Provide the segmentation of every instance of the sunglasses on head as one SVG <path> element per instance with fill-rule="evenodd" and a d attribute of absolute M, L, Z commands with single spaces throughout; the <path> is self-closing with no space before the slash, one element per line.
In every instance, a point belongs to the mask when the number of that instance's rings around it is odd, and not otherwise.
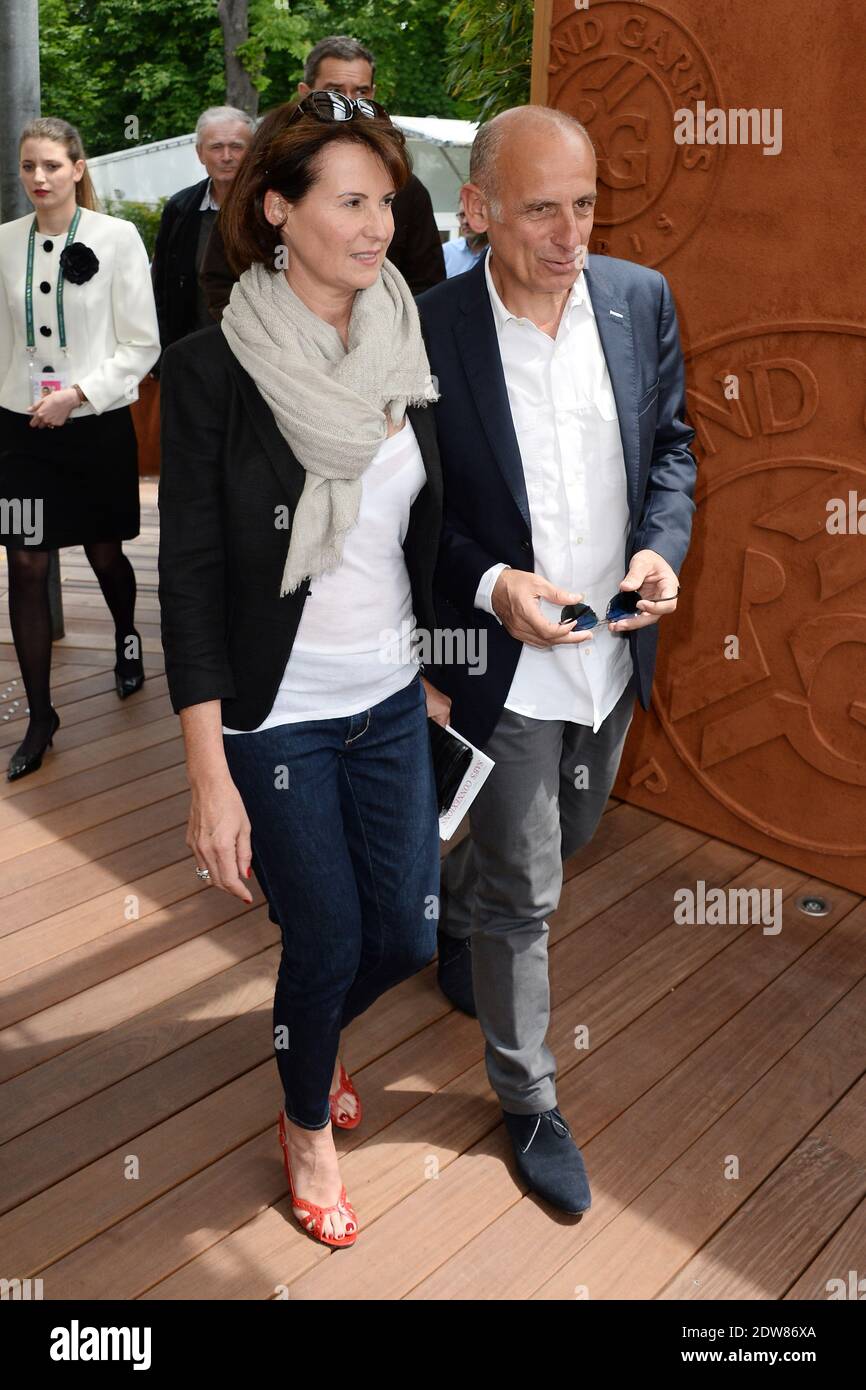
<path fill-rule="evenodd" d="M 290 122 L 300 115 L 311 115 L 324 122 L 348 121 L 357 116 L 390 120 L 390 116 L 383 106 L 369 98 L 349 98 L 339 92 L 321 88 L 310 93 L 299 101 L 289 117 Z"/>

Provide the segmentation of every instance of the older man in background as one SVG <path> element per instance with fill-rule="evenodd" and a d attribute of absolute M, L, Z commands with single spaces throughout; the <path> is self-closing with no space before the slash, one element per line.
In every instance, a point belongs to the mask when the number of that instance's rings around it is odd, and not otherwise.
<path fill-rule="evenodd" d="M 220 206 L 250 146 L 255 127 L 253 118 L 238 108 L 222 106 L 209 108 L 200 115 L 196 127 L 196 154 L 208 172 L 205 179 L 174 194 L 164 208 L 154 250 L 152 273 L 162 348 L 196 330 L 212 323 L 199 282 L 199 274 L 205 249 Z"/>

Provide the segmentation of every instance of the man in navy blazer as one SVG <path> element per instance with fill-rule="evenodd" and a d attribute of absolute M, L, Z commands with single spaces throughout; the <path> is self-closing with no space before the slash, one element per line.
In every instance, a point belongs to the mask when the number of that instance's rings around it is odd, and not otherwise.
<path fill-rule="evenodd" d="M 592 838 L 610 793 L 637 697 L 648 708 L 660 620 L 675 609 L 679 573 L 690 539 L 695 471 L 685 410 L 683 363 L 673 298 L 661 273 L 619 259 L 586 256 L 596 200 L 596 156 L 586 129 L 567 114 L 533 105 L 506 111 L 480 128 L 474 144 L 463 204 L 472 230 L 488 233 L 490 251 L 474 269 L 431 290 L 417 301 L 431 364 L 442 397 L 435 408 L 444 480 L 443 528 L 435 581 L 437 624 L 424 674 L 452 699 L 450 723 L 497 764 L 469 811 L 471 834 L 444 860 L 439 929 L 439 983 L 448 998 L 482 1023 L 490 1081 L 499 1097 L 521 1175 L 532 1189 L 564 1211 L 583 1212 L 591 1203 L 583 1158 L 556 1103 L 555 1060 L 545 1041 L 549 1018 L 546 917 L 558 906 L 564 860 Z"/>

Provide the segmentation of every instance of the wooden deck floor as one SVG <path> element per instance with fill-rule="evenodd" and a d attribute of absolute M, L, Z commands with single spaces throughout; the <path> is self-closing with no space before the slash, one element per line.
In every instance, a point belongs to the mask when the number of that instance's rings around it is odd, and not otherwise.
<path fill-rule="evenodd" d="M 18 783 L 0 782 L 0 1276 L 41 1275 L 46 1299 L 591 1299 L 827 1298 L 826 1283 L 862 1266 L 866 1231 L 866 965 L 866 907 L 855 895 L 830 887 L 830 915 L 806 918 L 792 901 L 808 885 L 800 874 L 627 805 L 611 805 L 593 844 L 570 862 L 561 906 L 551 923 L 552 1041 L 559 1063 L 559 1101 L 587 1158 L 595 1205 L 582 1222 L 552 1215 L 516 1181 L 496 1103 L 488 1087 L 478 1024 L 448 1009 L 430 967 L 383 999 L 353 1027 L 345 1055 L 366 1105 L 361 1130 L 339 1136 L 343 1174 L 364 1229 L 354 1250 L 332 1253 L 306 1238 L 291 1220 L 275 1122 L 281 1096 L 269 1038 L 278 937 L 257 888 L 253 907 L 197 883 L 184 839 L 188 801 L 181 740 L 162 672 L 157 604 L 155 483 L 142 483 L 142 533 L 128 548 L 139 578 L 138 616 L 149 679 L 123 706 L 114 694 L 112 625 L 82 551 L 61 551 L 67 636 L 54 647 L 53 693 L 63 724 L 40 772 Z M 779 888 L 785 895 L 784 928 L 777 936 L 753 926 L 674 926 L 674 891 L 702 879 L 709 885 Z M 3 728 L 2 767 L 23 734 L 23 700 L 4 602 L 0 608 L 0 715 L 22 700 Z M 589 1027 L 589 1049 L 574 1045 L 581 1027 Z"/>

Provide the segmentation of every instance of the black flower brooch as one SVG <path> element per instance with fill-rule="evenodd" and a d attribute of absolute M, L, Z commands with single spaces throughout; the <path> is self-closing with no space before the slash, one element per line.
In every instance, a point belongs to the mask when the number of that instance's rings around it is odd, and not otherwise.
<path fill-rule="evenodd" d="M 60 257 L 60 265 L 63 278 L 73 284 L 83 284 L 90 280 L 99 268 L 99 261 L 92 249 L 81 242 L 74 242 L 62 251 Z"/>

